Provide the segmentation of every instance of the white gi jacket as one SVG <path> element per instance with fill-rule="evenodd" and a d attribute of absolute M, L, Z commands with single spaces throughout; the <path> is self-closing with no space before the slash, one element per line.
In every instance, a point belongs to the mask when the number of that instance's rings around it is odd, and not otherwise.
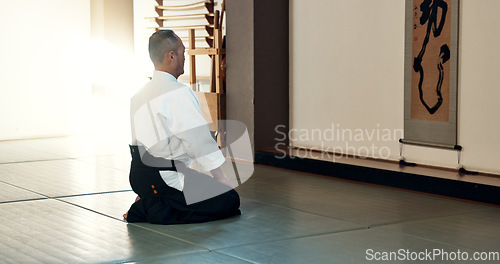
<path fill-rule="evenodd" d="M 161 157 L 171 160 L 179 160 L 189 166 L 193 160 L 197 162 L 203 171 L 208 172 L 219 167 L 224 163 L 225 159 L 211 135 L 206 120 L 202 117 L 199 101 L 195 93 L 187 86 L 177 82 L 176 78 L 167 72 L 155 71 L 152 80 L 145 85 L 131 100 L 131 113 L 132 145 L 143 145 L 150 154 L 155 157 Z M 160 175 L 167 185 L 182 191 L 184 186 L 184 174 L 173 171 L 160 171 Z"/>

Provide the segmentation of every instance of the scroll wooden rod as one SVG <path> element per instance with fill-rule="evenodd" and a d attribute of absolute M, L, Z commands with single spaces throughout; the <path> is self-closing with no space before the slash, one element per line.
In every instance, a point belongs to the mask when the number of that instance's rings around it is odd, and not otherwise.
<path fill-rule="evenodd" d="M 462 146 L 458 145 L 448 145 L 435 143 L 423 142 L 405 139 L 402 138 L 398 140 L 401 144 L 405 144 L 418 146 L 429 147 L 454 150 L 461 151 L 462 151 Z"/>

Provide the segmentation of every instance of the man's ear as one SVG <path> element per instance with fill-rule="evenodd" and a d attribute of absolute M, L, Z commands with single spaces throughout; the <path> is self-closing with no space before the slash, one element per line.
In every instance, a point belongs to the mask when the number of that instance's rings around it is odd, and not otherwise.
<path fill-rule="evenodd" d="M 165 53 L 162 61 L 162 64 L 167 62 L 169 57 L 168 53 Z"/>
<path fill-rule="evenodd" d="M 173 61 L 173 56 L 176 55 L 172 52 L 167 52 L 166 54 L 165 52 L 163 59 L 162 64 L 166 64 L 167 65 L 171 64 L 172 59 Z"/>

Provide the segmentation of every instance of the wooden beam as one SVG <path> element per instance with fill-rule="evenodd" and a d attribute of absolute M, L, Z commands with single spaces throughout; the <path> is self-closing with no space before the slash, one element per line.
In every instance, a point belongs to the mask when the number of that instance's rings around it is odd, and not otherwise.
<path fill-rule="evenodd" d="M 158 8 L 158 6 L 155 6 L 155 10 L 158 15 L 159 16 L 163 16 L 163 10 Z"/>
<path fill-rule="evenodd" d="M 220 74 L 222 59 L 221 53 L 222 47 L 222 32 L 220 28 L 219 27 L 220 25 L 219 20 L 220 16 L 220 12 L 218 9 L 215 13 L 215 17 L 214 42 L 214 47 L 217 51 L 219 51 L 214 54 L 215 60 L 214 66 L 215 74 L 215 92 L 218 93 L 222 93 L 222 82 Z"/>
<path fill-rule="evenodd" d="M 208 81 L 210 80 L 210 76 L 201 76 L 197 75 L 196 78 L 198 80 L 204 80 Z M 182 75 L 178 77 L 178 80 L 186 80 L 186 81 L 190 80 L 190 76 L 188 75 Z"/>
<path fill-rule="evenodd" d="M 208 1 L 210 2 L 205 3 L 205 7 L 208 11 L 210 13 L 214 13 L 214 8 L 215 2 L 212 0 Z"/>
<path fill-rule="evenodd" d="M 195 3 L 186 5 L 170 6 L 166 6 L 162 5 L 156 6 L 158 9 L 165 10 L 174 11 L 185 10 L 194 9 L 202 7 L 213 6 L 214 4 L 213 2 L 207 1 L 203 1 Z"/>
<path fill-rule="evenodd" d="M 223 0 L 221 5 L 220 20 L 219 24 L 219 28 L 222 28 L 223 26 L 223 21 L 225 10 L 225 0 Z"/>
<path fill-rule="evenodd" d="M 215 38 L 211 36 L 196 36 L 195 39 L 197 41 L 201 41 L 212 40 Z M 183 41 L 185 41 L 189 42 L 189 37 L 181 37 L 182 42 Z"/>
<path fill-rule="evenodd" d="M 217 53 L 221 54 L 225 53 L 225 49 L 206 48 L 204 48 L 190 49 L 192 48 L 186 50 L 186 51 L 188 55 L 216 55 Z"/>
<path fill-rule="evenodd" d="M 216 12 L 215 10 L 214 21 L 215 21 L 214 25 L 214 29 L 218 29 L 220 28 L 219 25 L 219 21 L 218 23 L 220 15 L 220 13 L 218 9 Z"/>
<path fill-rule="evenodd" d="M 217 116 L 218 116 L 217 120 L 226 120 L 226 98 L 225 94 L 221 93 L 217 94 L 218 101 Z M 225 130 L 226 132 L 225 122 L 220 122 L 217 126 L 218 135 L 217 140 L 218 145 L 222 147 L 223 148 L 225 147 L 226 139 Z"/>
<path fill-rule="evenodd" d="M 190 55 L 190 83 L 193 90 L 195 90 L 196 82 L 196 72 L 195 55 Z M 195 31 L 194 29 L 190 29 L 189 32 L 189 45 L 191 49 L 195 49 Z"/>
<path fill-rule="evenodd" d="M 211 17 L 213 17 L 216 15 L 213 13 L 209 13 L 205 14 L 195 14 L 185 15 L 167 16 L 151 17 L 147 17 L 144 19 L 148 19 L 167 20 L 175 20 L 190 19 L 194 19 L 198 18 L 203 19 L 203 18 L 207 19 Z"/>
<path fill-rule="evenodd" d="M 164 25 L 163 21 L 164 22 L 163 20 L 155 19 L 155 21 L 158 25 L 159 27 L 163 27 Z"/>
<path fill-rule="evenodd" d="M 191 26 L 175 26 L 165 27 L 149 28 L 152 29 L 156 29 L 161 30 L 170 29 L 174 30 L 174 29 L 178 30 L 182 30 L 199 29 L 205 29 L 208 31 L 213 29 L 214 25 L 193 25 Z"/>
<path fill-rule="evenodd" d="M 215 92 L 216 88 L 215 89 L 216 84 L 216 80 L 215 63 L 215 56 L 211 55 L 211 65 L 210 82 L 210 92 Z"/>
<path fill-rule="evenodd" d="M 210 36 L 206 36 L 204 37 L 195 37 L 196 42 L 199 42 L 206 41 L 206 43 L 210 46 L 211 46 L 214 40 L 214 38 Z M 187 37 L 181 37 L 181 40 L 186 43 L 187 43 L 186 48 L 187 49 L 189 49 L 189 38 Z"/>
<path fill-rule="evenodd" d="M 159 9 L 155 6 L 155 10 L 159 17 L 163 16 L 163 10 Z M 156 19 L 155 20 L 159 27 L 163 27 L 164 25 L 163 26 L 163 21 Z M 156 2 L 157 2 L 159 6 L 163 5 L 163 0 L 156 0 Z"/>

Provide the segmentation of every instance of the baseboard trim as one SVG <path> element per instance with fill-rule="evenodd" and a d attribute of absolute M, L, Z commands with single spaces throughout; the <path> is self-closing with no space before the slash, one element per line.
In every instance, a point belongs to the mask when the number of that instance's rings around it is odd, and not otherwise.
<path fill-rule="evenodd" d="M 500 204 L 500 199 L 498 193 L 500 193 L 500 187 L 469 182 L 441 178 L 404 172 L 386 170 L 382 169 L 319 160 L 289 156 L 281 157 L 277 157 L 276 153 L 261 151 L 255 151 L 255 163 L 257 164 L 303 172 L 323 175 L 337 178 L 404 189 L 457 198 L 498 205 Z"/>

